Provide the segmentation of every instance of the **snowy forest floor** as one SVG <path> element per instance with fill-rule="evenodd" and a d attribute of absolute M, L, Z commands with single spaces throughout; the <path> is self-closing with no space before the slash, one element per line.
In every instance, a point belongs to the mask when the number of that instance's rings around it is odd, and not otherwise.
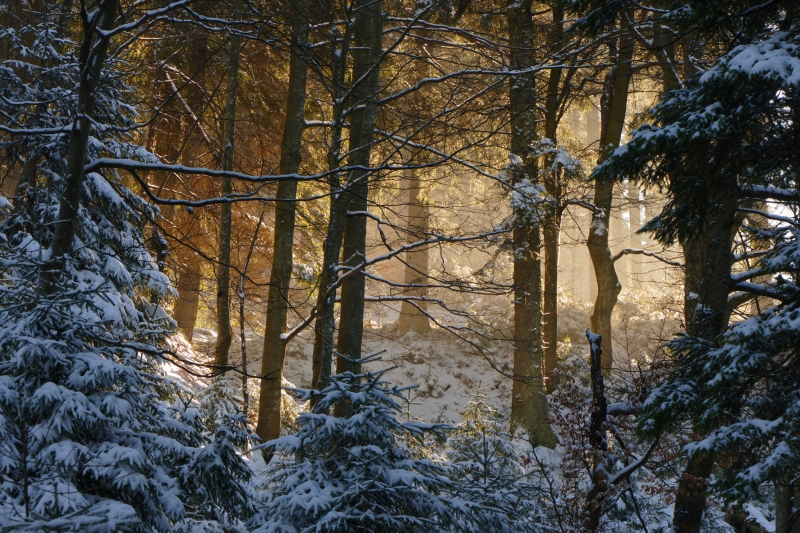
<path fill-rule="evenodd" d="M 408 417 L 429 422 L 456 424 L 460 422 L 464 409 L 478 388 L 484 389 L 491 406 L 508 416 L 511 397 L 512 351 L 510 342 L 500 340 L 492 341 L 468 335 L 462 340 L 444 329 L 436 328 L 425 334 L 399 333 L 396 327 L 396 312 L 383 310 L 385 318 L 379 326 L 374 321 L 365 325 L 363 355 L 381 352 L 379 360 L 367 366 L 371 370 L 395 367 L 385 377 L 397 385 L 418 385 L 410 392 Z M 614 313 L 614 342 L 615 366 L 624 374 L 636 368 L 637 361 L 648 362 L 653 360 L 664 341 L 670 338 L 680 325 L 677 312 L 672 302 L 643 290 L 625 291 Z M 588 346 L 585 336 L 592 307 L 564 297 L 559 308 L 559 352 L 562 357 L 580 356 L 588 359 Z M 313 329 L 309 328 L 289 342 L 284 370 L 285 379 L 297 387 L 310 388 L 312 371 Z M 255 330 L 247 330 L 246 349 L 249 374 L 258 374 L 263 346 L 262 325 L 258 324 Z M 211 361 L 217 332 L 199 327 L 193 335 L 192 344 L 206 363 Z M 229 354 L 231 365 L 241 366 L 241 339 L 235 334 Z M 251 397 L 259 391 L 255 380 L 250 380 Z"/>
<path fill-rule="evenodd" d="M 476 336 L 462 340 L 446 330 L 435 328 L 426 334 L 399 333 L 393 315 L 379 325 L 373 322 L 365 329 L 364 355 L 381 352 L 379 360 L 369 365 L 369 371 L 393 367 L 384 377 L 398 385 L 418 385 L 408 392 L 408 402 L 400 418 L 457 426 L 478 389 L 483 389 L 488 403 L 508 420 L 511 401 L 512 350 L 509 343 L 501 341 L 475 342 Z M 550 400 L 553 428 L 559 436 L 560 443 L 555 450 L 531 449 L 524 439 L 515 439 L 517 449 L 532 472 L 539 470 L 542 476 L 537 483 L 564 494 L 582 492 L 586 481 L 574 453 L 590 409 L 588 346 L 585 336 L 591 308 L 565 298 L 559 310 L 559 353 L 562 363 L 556 378 L 558 391 Z M 680 329 L 680 314 L 675 302 L 640 290 L 624 292 L 614 314 L 614 350 L 615 370 L 607 377 L 606 390 L 609 403 L 629 400 L 637 375 L 661 357 L 661 346 Z M 672 501 L 667 495 L 670 491 L 658 475 L 642 474 L 637 483 L 636 496 L 648 510 L 648 531 L 659 531 L 668 526 L 672 512 Z M 288 347 L 285 368 L 286 385 L 311 388 L 313 330 L 309 328 L 292 340 Z M 216 335 L 211 329 L 197 328 L 193 338 L 191 356 L 203 362 L 211 362 Z M 263 343 L 260 332 L 249 330 L 246 339 L 249 373 L 258 373 Z M 704 532 L 733 532 L 723 519 L 725 507 L 712 500 Z M 640 531 L 640 518 L 624 509 L 627 504 L 620 495 L 617 525 Z M 744 508 L 750 522 L 759 524 L 769 531 L 770 509 L 749 505 Z M 254 424 L 257 417 L 258 380 L 249 379 L 250 408 L 248 414 Z M 235 334 L 230 353 L 230 365 L 241 365 L 241 341 Z M 655 455 L 670 456 L 678 441 L 661 444 Z M 258 453 L 250 459 L 255 472 L 263 471 L 265 466 Z M 633 425 L 623 422 L 621 428 L 634 440 Z M 568 513 L 573 502 L 560 500 L 561 511 Z M 229 377 L 230 384 L 241 387 L 239 375 Z M 634 445 L 635 453 L 642 453 L 643 442 Z"/>

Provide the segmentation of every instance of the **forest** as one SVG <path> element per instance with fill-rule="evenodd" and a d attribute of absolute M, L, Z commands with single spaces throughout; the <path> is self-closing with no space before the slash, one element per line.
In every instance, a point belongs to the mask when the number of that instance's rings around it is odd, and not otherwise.
<path fill-rule="evenodd" d="M 595 533 L 800 533 L 800 127 L 800 0 L 0 0 L 0 533 L 317 533 L 336 532 Z"/>

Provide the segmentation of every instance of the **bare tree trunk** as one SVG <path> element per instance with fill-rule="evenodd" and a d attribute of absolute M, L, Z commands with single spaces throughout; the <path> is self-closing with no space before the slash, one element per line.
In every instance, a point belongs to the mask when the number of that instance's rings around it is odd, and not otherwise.
<path fill-rule="evenodd" d="M 429 332 L 431 328 L 427 313 L 427 302 L 423 299 L 427 294 L 427 289 L 422 286 L 428 282 L 427 277 L 429 265 L 428 252 L 425 248 L 417 248 L 406 252 L 404 283 L 407 287 L 403 292 L 407 296 L 418 298 L 414 303 L 403 301 L 398 322 L 398 331 L 403 332 L 411 331 L 422 334 Z M 412 243 L 426 235 L 428 231 L 429 219 L 429 209 L 423 194 L 417 169 L 409 168 L 404 171 L 404 175 L 408 192 L 408 244 Z M 410 152 L 406 162 L 411 163 Z"/>
<path fill-rule="evenodd" d="M 611 318 L 621 287 L 615 269 L 609 245 L 609 232 L 614 186 L 612 181 L 595 182 L 594 204 L 595 210 L 587 239 L 587 245 L 594 269 L 597 286 L 597 294 L 591 319 L 591 330 L 602 337 L 603 370 L 608 371 L 612 366 L 613 360 Z M 634 44 L 632 39 L 624 35 L 619 39 L 619 50 L 616 62 L 609 74 L 601 108 L 601 141 L 599 162 L 604 161 L 615 147 L 619 147 L 627 108 L 627 100 L 629 85 L 632 74 L 631 62 L 634 50 Z"/>
<path fill-rule="evenodd" d="M 202 32 L 191 44 L 188 65 L 188 74 L 194 82 L 186 86 L 186 96 L 182 98 L 185 104 L 183 120 L 187 125 L 184 132 L 182 148 L 170 162 L 180 161 L 184 166 L 194 166 L 203 150 L 212 147 L 206 145 L 206 137 L 199 122 L 202 118 L 204 109 L 209 102 L 202 89 L 205 85 L 206 77 L 206 64 L 209 54 L 207 36 Z M 205 259 L 191 247 L 179 241 L 172 251 L 176 263 L 178 296 L 174 304 L 173 313 L 179 329 L 184 335 L 187 341 L 191 342 L 196 323 L 200 298 L 200 289 L 203 278 L 202 269 Z M 192 214 L 175 216 L 173 206 L 165 206 L 162 212 L 165 218 L 181 227 L 180 232 L 188 237 L 189 242 L 193 242 L 191 229 L 197 224 L 197 218 Z M 161 185 L 169 187 L 169 182 L 178 182 L 174 179 L 165 179 Z M 204 5 L 200 5 L 201 14 L 207 9 Z M 173 144 L 175 139 L 169 139 Z M 216 160 L 217 153 L 213 152 Z"/>
<path fill-rule="evenodd" d="M 246 417 L 249 409 L 248 373 L 247 345 L 246 336 L 246 299 L 245 284 L 247 276 L 247 272 L 252 256 L 254 250 L 257 244 L 260 231 L 266 212 L 266 207 L 264 206 L 259 217 L 247 255 L 241 270 L 238 287 L 239 309 L 239 318 L 242 376 L 242 386 L 243 406 L 242 410 Z"/>
<path fill-rule="evenodd" d="M 353 89 L 351 121 L 348 163 L 352 166 L 369 167 L 380 80 L 380 59 L 382 51 L 383 24 L 381 0 L 367 0 L 359 7 L 354 23 L 355 46 L 353 50 L 353 79 L 356 84 Z M 343 281 L 341 289 L 341 307 L 337 348 L 339 354 L 348 358 L 338 357 L 337 362 L 337 373 L 348 372 L 360 373 L 360 365 L 354 362 L 361 358 L 363 331 L 365 287 L 365 276 L 361 270 L 350 275 Z M 367 217 L 362 214 L 347 215 L 344 232 L 343 259 L 345 265 L 352 268 L 362 263 L 366 258 Z M 367 213 L 368 207 L 369 181 L 371 174 L 362 170 L 352 170 L 348 181 L 350 185 L 346 194 L 350 197 L 348 211 L 354 213 Z M 337 407 L 337 414 L 343 415 L 348 407 L 341 402 Z"/>
<path fill-rule="evenodd" d="M 350 196 L 340 182 L 339 169 L 341 165 L 341 149 L 345 102 L 343 101 L 345 72 L 353 26 L 347 23 L 345 34 L 341 39 L 341 48 L 337 46 L 338 37 L 333 33 L 331 37 L 331 47 L 333 71 L 332 79 L 333 91 L 333 122 L 328 153 L 328 166 L 331 173 L 329 179 L 331 195 L 328 227 L 323 245 L 323 258 L 316 306 L 317 314 L 314 330 L 315 338 L 312 365 L 312 383 L 320 391 L 328 385 L 332 369 L 332 360 L 334 349 L 336 284 L 338 280 L 338 265 Z"/>
<path fill-rule="evenodd" d="M 217 327 L 217 338 L 215 348 L 215 367 L 228 367 L 228 354 L 232 338 L 230 315 L 230 272 L 231 250 L 232 210 L 231 203 L 225 202 L 220 205 L 219 253 L 217 267 L 217 299 L 216 303 Z M 228 78 L 224 116 L 223 147 L 223 169 L 229 171 L 233 170 L 236 114 L 236 105 L 238 86 L 240 38 L 237 34 L 232 34 L 230 40 Z M 224 197 L 232 193 L 232 182 L 230 177 L 223 177 L 221 184 L 220 196 Z M 234 0 L 233 13 L 235 19 L 241 19 L 242 0 Z"/>
<path fill-rule="evenodd" d="M 560 248 L 562 213 L 560 206 L 561 200 L 561 186 L 556 170 L 548 172 L 544 181 L 545 188 L 549 196 L 555 200 L 556 205 L 543 227 L 545 258 L 543 314 L 544 367 L 546 379 L 545 383 L 547 391 L 551 393 L 554 382 L 550 379 L 558 363 L 557 351 L 558 341 L 558 272 Z M 560 106 L 559 91 L 562 74 L 562 69 L 550 69 L 549 74 L 547 94 L 545 105 L 545 136 L 556 144 L 559 119 L 558 113 Z M 552 7 L 553 19 L 552 29 L 548 36 L 549 45 L 551 49 L 557 48 L 563 40 L 563 28 L 564 8 L 554 3 Z M 547 160 L 548 167 L 553 164 L 552 157 Z"/>
<path fill-rule="evenodd" d="M 71 253 L 77 225 L 77 214 L 85 177 L 84 169 L 87 147 L 95 111 L 95 103 L 96 91 L 105 62 L 110 38 L 96 32 L 93 25 L 84 24 L 79 63 L 82 75 L 78 89 L 78 114 L 70 131 L 67 158 L 67 177 L 65 189 L 59 207 L 58 218 L 55 224 L 54 235 L 48 251 L 50 259 L 41 267 L 38 291 L 48 296 L 56 292 L 58 279 L 65 268 L 66 256 Z M 119 8 L 119 0 L 97 1 L 95 19 L 100 30 L 108 30 L 112 28 Z"/>
<path fill-rule="evenodd" d="M 183 334 L 187 341 L 191 342 L 192 337 L 196 322 L 200 293 L 200 288 L 202 279 L 201 270 L 202 264 L 196 254 L 192 254 L 185 262 L 184 269 L 179 273 L 177 284 L 178 298 L 174 307 L 173 314 L 179 329 Z"/>
<path fill-rule="evenodd" d="M 629 199 L 631 206 L 629 218 L 630 230 L 630 237 L 628 247 L 636 249 L 647 249 L 643 242 L 643 236 L 637 233 L 645 223 L 644 206 L 642 198 L 644 191 L 639 187 L 635 187 L 629 190 Z M 631 285 L 634 287 L 641 287 L 642 281 L 643 266 L 645 263 L 644 257 L 638 257 L 632 254 L 630 261 Z"/>
<path fill-rule="evenodd" d="M 261 368 L 262 379 L 260 386 L 259 413 L 256 432 L 262 440 L 267 441 L 278 438 L 281 428 L 280 410 L 281 400 L 281 385 L 285 358 L 286 342 L 283 337 L 286 330 L 293 259 L 293 250 L 296 208 L 297 180 L 283 180 L 278 183 L 273 248 L 273 258 L 268 295 L 264 341 Z M 293 46 L 290 55 L 286 118 L 281 144 L 280 174 L 292 174 L 298 171 L 301 160 L 301 146 L 304 127 L 304 112 L 307 88 L 307 64 L 303 56 L 308 37 L 309 25 L 309 0 L 293 0 L 290 4 L 291 13 Z"/>
<path fill-rule="evenodd" d="M 512 388 L 511 428 L 525 430 L 534 446 L 555 447 L 556 438 L 547 423 L 548 407 L 544 394 L 542 333 L 541 328 L 542 278 L 540 256 L 541 238 L 539 225 L 529 225 L 530 214 L 518 210 L 514 214 L 513 242 L 514 330 L 514 380 Z M 535 77 L 529 73 L 512 78 L 509 96 L 511 119 L 511 153 L 521 160 L 520 168 L 515 168 L 512 183 L 516 185 L 526 179 L 531 183 L 538 182 L 538 163 L 531 150 L 531 145 L 537 139 L 535 106 L 536 100 Z M 532 47 L 534 32 L 530 0 L 506 4 L 506 11 L 509 33 L 511 69 L 519 70 L 532 67 L 535 63 Z"/>

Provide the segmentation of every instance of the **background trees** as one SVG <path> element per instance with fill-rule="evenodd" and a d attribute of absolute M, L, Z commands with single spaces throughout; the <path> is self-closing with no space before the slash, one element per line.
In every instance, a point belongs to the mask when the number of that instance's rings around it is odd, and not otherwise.
<path fill-rule="evenodd" d="M 350 375 L 344 402 L 308 393 L 320 421 L 350 421 L 366 408 L 359 394 L 375 380 L 364 354 L 385 350 L 402 362 L 405 378 L 420 377 L 425 401 L 447 396 L 453 381 L 486 389 L 504 423 L 533 447 L 563 445 L 542 459 L 501 439 L 503 453 L 516 453 L 527 499 L 544 497 L 593 511 L 590 530 L 636 521 L 642 526 L 675 501 L 675 531 L 698 531 L 721 511 L 707 480 L 719 465 L 736 465 L 717 487 L 731 501 L 771 493 L 778 527 L 793 528 L 796 480 L 784 473 L 795 465 L 793 366 L 796 202 L 794 141 L 797 6 L 791 1 L 678 3 L 535 2 L 209 1 L 146 2 L 50 0 L 4 6 L 0 37 L 3 273 L 3 444 L 3 504 L 21 526 L 68 513 L 118 514 L 119 527 L 169 528 L 194 521 L 242 526 L 253 508 L 242 449 L 248 442 L 240 409 L 257 394 L 256 433 L 266 441 L 281 436 L 284 375 L 290 362 L 303 386 L 331 392 Z M 68 510 L 37 483 L 51 475 L 43 463 L 65 441 L 75 442 L 83 469 L 128 425 L 143 424 L 124 446 L 146 448 L 147 433 L 159 436 L 135 475 L 223 464 L 232 476 L 208 476 L 192 491 L 176 472 L 170 482 L 186 495 L 182 510 L 149 493 L 147 506 L 131 486 L 102 504 L 64 455 L 55 474 L 75 496 Z M 225 391 L 230 420 L 196 419 L 194 392 Z M 571 438 L 586 445 L 574 485 L 552 467 Z M 601 374 L 578 362 L 585 328 L 600 334 Z M 59 425 L 70 404 L 86 407 L 80 430 Z M 649 508 L 638 485 L 668 479 Z M 195 502 L 223 490 L 235 495 L 208 511 Z M 417 351 L 452 349 L 442 367 Z M 164 438 L 180 450 L 169 461 L 158 454 Z M 464 508 L 492 499 L 474 486 Z M 609 400 L 607 416 L 591 418 L 592 404 Z M 242 377 L 241 401 L 231 397 L 232 374 Z M 34 443 L 29 427 L 59 429 Z M 512 526 L 529 529 L 534 506 Z M 438 498 L 454 489 L 446 484 L 427 487 Z M 162 376 L 180 367 L 182 387 Z M 503 493 L 512 501 L 525 491 L 517 485 Z M 638 435 L 629 419 L 644 408 Z M 566 531 L 566 522 L 555 514 L 546 518 Z"/>

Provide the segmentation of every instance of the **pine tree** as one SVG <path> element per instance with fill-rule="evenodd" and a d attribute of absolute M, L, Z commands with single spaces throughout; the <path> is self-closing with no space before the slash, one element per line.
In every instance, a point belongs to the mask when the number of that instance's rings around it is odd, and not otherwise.
<path fill-rule="evenodd" d="M 521 460 L 520 452 L 513 443 L 512 435 L 503 429 L 508 425 L 506 419 L 489 404 L 485 391 L 479 388 L 473 396 L 463 416 L 463 420 L 455 429 L 447 442 L 446 455 L 450 477 L 459 488 L 459 496 L 496 512 L 499 521 L 507 521 L 513 524 L 509 529 L 523 531 L 535 530 L 536 524 L 544 519 L 536 504 L 538 488 L 532 484 Z"/>
<path fill-rule="evenodd" d="M 660 215 L 644 227 L 664 242 L 692 242 L 709 232 L 710 225 L 717 222 L 723 205 L 746 220 L 767 219 L 768 225 L 746 222 L 743 232 L 757 247 L 734 257 L 722 241 L 716 243 L 730 276 L 719 281 L 729 308 L 710 307 L 706 302 L 708 295 L 687 290 L 687 330 L 667 346 L 675 357 L 675 368 L 669 379 L 649 396 L 641 422 L 642 429 L 653 436 L 689 419 L 703 439 L 687 446 L 688 458 L 722 456 L 736 465 L 721 475 L 715 487 L 726 497 L 740 501 L 764 496 L 763 486 L 767 481 L 777 484 L 800 466 L 800 376 L 797 372 L 799 361 L 800 292 L 797 287 L 800 252 L 797 242 L 799 224 L 798 155 L 794 148 L 800 140 L 797 117 L 800 94 L 800 28 L 788 18 L 780 31 L 761 35 L 751 43 L 736 47 L 685 89 L 670 93 L 655 110 L 656 125 L 643 125 L 597 174 L 600 178 L 628 176 L 667 188 L 670 201 Z M 758 316 L 731 325 L 725 332 L 724 325 L 736 303 L 757 300 L 762 309 Z M 714 334 L 706 324 L 723 323 L 723 332 Z M 736 222 L 727 224 L 727 234 L 737 229 Z M 730 263 L 744 265 L 731 273 Z"/>
<path fill-rule="evenodd" d="M 245 437 L 239 421 L 220 426 L 212 436 L 203 425 L 196 402 L 164 372 L 164 354 L 176 324 L 150 299 L 167 297 L 173 291 L 145 246 L 144 229 L 158 212 L 128 189 L 121 177 L 112 172 L 86 172 L 84 167 L 103 157 L 151 161 L 155 159 L 130 140 L 137 117 L 117 59 L 106 59 L 107 40 L 95 29 L 108 30 L 118 13 L 116 1 L 97 2 L 91 12 L 85 12 L 82 44 L 58 36 L 51 21 L 42 16 L 40 24 L 2 33 L 14 60 L 3 63 L 0 108 L 3 130 L 10 135 L 0 148 L 26 165 L 13 207 L 8 204 L 0 229 L 0 522 L 7 531 L 212 531 L 236 524 L 249 513 L 249 503 L 244 484 L 250 474 L 238 451 Z"/>
<path fill-rule="evenodd" d="M 298 418 L 299 432 L 265 443 L 276 452 L 267 472 L 270 481 L 268 501 L 261 513 L 264 522 L 256 531 L 287 532 L 312 531 L 318 532 L 497 531 L 517 531 L 512 522 L 494 510 L 463 498 L 461 487 L 447 477 L 449 469 L 439 460 L 416 457 L 404 444 L 403 439 L 422 438 L 424 434 L 440 430 L 442 426 L 397 420 L 401 409 L 397 402 L 406 388 L 393 386 L 382 379 L 383 371 L 355 375 L 348 373 L 332 376 L 330 385 L 321 392 L 312 390 L 296 391 L 303 400 L 318 399 L 312 412 L 304 412 Z M 351 408 L 345 417 L 335 417 L 327 414 L 337 403 L 347 401 Z"/>

